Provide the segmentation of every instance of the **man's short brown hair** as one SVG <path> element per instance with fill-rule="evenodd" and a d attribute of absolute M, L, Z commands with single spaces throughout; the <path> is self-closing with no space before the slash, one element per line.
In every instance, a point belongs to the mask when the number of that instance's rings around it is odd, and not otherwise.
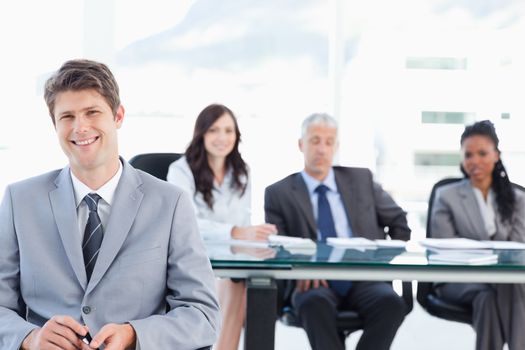
<path fill-rule="evenodd" d="M 99 93 L 106 101 L 111 108 L 114 116 L 117 110 L 120 105 L 119 88 L 114 76 L 105 64 L 94 61 L 83 59 L 77 59 L 65 62 L 56 73 L 51 76 L 45 83 L 44 96 L 53 124 L 55 124 L 54 110 L 56 97 L 61 93 L 67 91 L 77 91 L 91 89 Z"/>

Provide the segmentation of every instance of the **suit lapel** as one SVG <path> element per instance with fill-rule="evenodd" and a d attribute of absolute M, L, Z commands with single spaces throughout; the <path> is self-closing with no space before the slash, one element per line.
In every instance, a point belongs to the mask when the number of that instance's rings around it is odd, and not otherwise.
<path fill-rule="evenodd" d="M 115 193 L 114 200 L 111 206 L 110 215 L 106 229 L 104 231 L 104 237 L 93 273 L 87 289 L 87 293 L 94 289 L 114 260 L 127 236 L 136 216 L 143 197 L 143 193 L 140 188 L 142 182 L 136 170 L 131 167 L 126 161 L 122 161 L 123 165 L 123 172 Z"/>
<path fill-rule="evenodd" d="M 312 206 L 308 191 L 301 174 L 297 173 L 294 177 L 292 183 L 292 193 L 296 202 L 306 218 L 308 226 L 310 230 L 309 234 L 311 239 L 317 240 L 317 226 L 314 218 Z"/>
<path fill-rule="evenodd" d="M 358 193 L 354 188 L 354 182 L 347 179 L 345 181 L 337 168 L 333 168 L 336 184 L 342 200 L 352 233 L 355 236 L 359 236 L 358 221 L 359 215 L 356 209 L 360 207 L 357 201 L 355 193 Z"/>
<path fill-rule="evenodd" d="M 83 289 L 85 289 L 87 281 L 86 273 L 84 265 L 82 250 L 82 238 L 79 232 L 77 219 L 76 204 L 74 193 L 69 170 L 69 167 L 65 167 L 60 173 L 55 181 L 56 188 L 49 193 L 49 197 L 53 213 L 58 230 L 60 236 L 67 256 L 78 280 Z"/>
<path fill-rule="evenodd" d="M 477 202 L 472 187 L 467 179 L 459 189 L 459 193 L 461 197 L 461 202 L 463 206 L 464 210 L 473 230 L 473 234 L 477 235 L 479 240 L 488 240 L 490 239 L 486 230 L 483 219 L 480 212 L 479 207 Z"/>

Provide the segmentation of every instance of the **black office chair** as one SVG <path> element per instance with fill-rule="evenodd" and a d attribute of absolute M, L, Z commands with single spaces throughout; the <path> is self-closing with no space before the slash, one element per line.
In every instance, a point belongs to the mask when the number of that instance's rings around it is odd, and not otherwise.
<path fill-rule="evenodd" d="M 363 328 L 363 322 L 357 311 L 349 310 L 338 312 L 336 321 L 338 332 L 342 340 L 352 333 Z M 302 327 L 300 320 L 295 310 L 291 305 L 289 299 L 284 302 L 284 306 L 280 310 L 280 321 L 286 325 L 296 327 Z M 402 297 L 407 307 L 405 315 L 411 312 L 413 305 L 412 282 L 402 282 Z M 291 293 L 291 290 L 287 291 Z"/>
<path fill-rule="evenodd" d="M 144 171 L 162 180 L 166 180 L 167 175 L 170 164 L 179 159 L 183 155 L 178 153 L 147 153 L 143 154 L 140 154 L 133 157 L 128 161 L 132 166 L 136 168 Z"/>
<path fill-rule="evenodd" d="M 435 292 L 434 287 L 434 283 L 430 282 L 418 282 L 417 293 L 417 300 L 422 307 L 431 315 L 444 319 L 468 324 L 472 324 L 472 308 L 468 305 L 462 305 L 449 302 L 439 298 Z M 430 225 L 432 209 L 437 189 L 445 185 L 462 180 L 464 178 L 447 178 L 439 181 L 432 188 L 428 206 L 427 218 L 426 237 L 432 238 L 431 225 Z M 525 188 L 517 184 L 513 184 L 514 187 L 525 192 Z"/>
<path fill-rule="evenodd" d="M 462 305 L 449 302 L 439 298 L 435 292 L 434 283 L 430 282 L 418 282 L 417 293 L 417 300 L 422 307 L 431 315 L 444 319 L 463 323 L 472 324 L 472 308 L 467 305 Z M 431 239 L 432 235 L 430 222 L 433 205 L 437 189 L 445 185 L 457 182 L 464 178 L 447 178 L 439 181 L 432 188 L 429 200 L 427 214 L 426 237 Z"/>

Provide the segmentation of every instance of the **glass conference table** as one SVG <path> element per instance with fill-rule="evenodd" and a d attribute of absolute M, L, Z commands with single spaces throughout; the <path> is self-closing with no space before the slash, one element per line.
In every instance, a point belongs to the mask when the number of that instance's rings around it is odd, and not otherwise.
<path fill-rule="evenodd" d="M 206 245 L 214 272 L 217 277 L 247 279 L 247 314 L 245 326 L 245 349 L 274 349 L 274 337 L 277 303 L 277 292 L 275 280 L 290 279 L 315 279 L 369 281 L 387 281 L 392 280 L 432 282 L 473 282 L 496 283 L 525 283 L 525 250 L 492 250 L 487 253 L 497 255 L 497 263 L 485 265 L 473 265 L 465 262 L 457 263 L 432 263 L 430 257 L 435 252 L 426 250 L 414 242 L 409 242 L 405 248 L 387 247 L 334 247 L 324 243 L 313 244 L 308 247 L 290 247 L 251 242 L 218 242 L 206 241 Z"/>

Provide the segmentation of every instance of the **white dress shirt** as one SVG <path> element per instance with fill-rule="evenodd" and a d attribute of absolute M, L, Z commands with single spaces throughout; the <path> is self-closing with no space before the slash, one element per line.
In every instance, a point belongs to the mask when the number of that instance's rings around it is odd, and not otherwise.
<path fill-rule="evenodd" d="M 122 173 L 122 166 L 119 160 L 119 168 L 117 172 L 109 181 L 96 191 L 91 189 L 77 178 L 76 177 L 70 169 L 70 171 L 74 192 L 76 204 L 78 224 L 80 235 L 83 237 L 89 214 L 89 209 L 87 205 L 83 200 L 86 195 L 92 193 L 97 193 L 101 198 L 98 203 L 98 207 L 97 211 L 99 215 L 103 229 L 103 232 L 106 227 L 109 219 L 111 204 Z"/>
<path fill-rule="evenodd" d="M 310 176 L 303 170 L 301 174 L 308 190 L 308 191 L 312 206 L 315 220 L 317 221 L 318 211 L 318 193 L 314 191 L 320 184 L 324 184 L 329 189 L 326 193 L 327 199 L 329 203 L 335 226 L 337 236 L 345 238 L 348 237 L 352 237 L 352 232 L 343 202 L 335 181 L 335 176 L 332 168 L 331 168 L 326 178 L 322 182 Z M 319 230 L 318 233 L 318 237 L 321 237 Z"/>
<path fill-rule="evenodd" d="M 492 237 L 496 232 L 496 216 L 495 209 L 493 204 L 494 200 L 494 195 L 492 189 L 489 189 L 488 195 L 486 200 L 484 199 L 483 194 L 479 188 L 472 186 L 480 211 L 481 216 L 484 221 L 484 225 L 490 237 Z"/>
<path fill-rule="evenodd" d="M 246 190 L 242 196 L 240 191 L 231 187 L 233 180 L 232 172 L 228 171 L 221 185 L 214 182 L 214 186 L 212 190 L 213 202 L 213 209 L 209 208 L 201 193 L 196 193 L 196 187 L 194 178 L 185 156 L 184 156 L 170 165 L 167 177 L 167 181 L 181 188 L 189 194 L 192 200 L 197 218 L 199 230 L 203 239 L 215 239 L 224 240 L 231 239 L 231 231 L 234 226 L 251 226 L 251 189 L 248 179 L 240 179 L 247 182 Z"/>

